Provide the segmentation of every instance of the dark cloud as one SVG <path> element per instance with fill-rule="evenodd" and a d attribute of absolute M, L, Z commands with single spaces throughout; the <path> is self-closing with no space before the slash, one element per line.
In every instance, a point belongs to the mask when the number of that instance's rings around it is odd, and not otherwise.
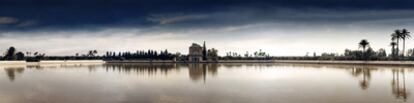
<path fill-rule="evenodd" d="M 180 27 L 214 27 L 230 25 L 240 25 L 253 23 L 272 22 L 284 22 L 307 23 L 313 21 L 328 23 L 363 21 L 390 19 L 404 19 L 413 17 L 414 1 L 410 0 L 0 0 L 0 30 L 6 31 L 15 30 L 58 29 L 77 29 L 109 27 L 150 27 L 157 26 L 177 28 Z"/>
<path fill-rule="evenodd" d="M 14 18 L 10 17 L 0 17 L 0 25 L 7 25 L 12 24 L 18 22 L 18 20 Z"/>

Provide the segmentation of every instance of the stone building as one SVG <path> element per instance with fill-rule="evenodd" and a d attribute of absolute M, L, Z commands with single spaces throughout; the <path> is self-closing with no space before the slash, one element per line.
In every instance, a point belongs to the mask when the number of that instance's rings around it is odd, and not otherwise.
<path fill-rule="evenodd" d="M 189 51 L 188 58 L 190 62 L 198 62 L 203 61 L 203 47 L 198 44 L 194 43 L 189 47 Z"/>

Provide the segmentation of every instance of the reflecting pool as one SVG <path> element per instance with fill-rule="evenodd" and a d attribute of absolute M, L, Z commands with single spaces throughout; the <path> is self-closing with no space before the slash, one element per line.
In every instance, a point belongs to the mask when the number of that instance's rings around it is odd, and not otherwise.
<path fill-rule="evenodd" d="M 149 64 L 144 63 L 140 64 L 94 64 L 88 65 L 82 64 L 30 65 L 20 65 L 0 66 L 0 103 L 397 103 L 402 102 L 413 103 L 414 67 L 384 66 L 343 65 L 288 64 L 268 63 L 257 64 L 253 63 L 211 64 Z"/>

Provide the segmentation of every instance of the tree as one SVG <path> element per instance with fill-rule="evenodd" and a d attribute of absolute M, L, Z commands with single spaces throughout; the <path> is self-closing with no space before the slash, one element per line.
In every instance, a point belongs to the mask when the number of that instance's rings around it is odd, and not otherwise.
<path fill-rule="evenodd" d="M 175 55 L 175 57 L 180 57 L 181 55 L 181 53 L 180 52 L 176 52 Z"/>
<path fill-rule="evenodd" d="M 365 39 L 361 40 L 359 43 L 359 47 L 362 48 L 363 48 L 364 53 L 367 46 L 369 46 L 369 42 Z"/>
<path fill-rule="evenodd" d="M 249 57 L 249 52 L 247 50 L 246 53 L 245 52 L 244 57 L 247 57 L 245 58 Z"/>
<path fill-rule="evenodd" d="M 365 39 L 361 40 L 359 43 L 359 47 L 362 48 L 363 48 L 363 55 L 364 59 L 369 59 L 367 58 L 370 56 L 366 55 L 367 54 L 366 50 L 367 49 L 365 48 L 369 46 L 369 42 Z"/>
<path fill-rule="evenodd" d="M 409 55 L 407 56 L 413 57 L 414 55 L 414 48 L 412 49 L 408 49 L 407 54 Z"/>
<path fill-rule="evenodd" d="M 38 60 L 44 59 L 42 58 L 46 55 L 44 53 L 42 54 L 38 52 L 36 52 L 34 53 L 35 61 L 40 61 Z"/>
<path fill-rule="evenodd" d="M 218 50 L 217 50 L 213 48 L 211 49 L 209 49 L 207 54 L 209 59 L 216 60 L 218 59 Z"/>
<path fill-rule="evenodd" d="M 377 51 L 377 56 L 380 57 L 386 57 L 387 54 L 386 53 L 385 49 L 381 48 Z"/>
<path fill-rule="evenodd" d="M 25 56 L 23 52 L 17 52 L 16 55 L 16 59 L 19 60 L 24 60 L 25 58 Z"/>
<path fill-rule="evenodd" d="M 403 45 L 402 56 L 404 56 L 405 52 L 405 40 L 410 38 L 411 36 L 410 35 L 410 31 L 409 33 L 406 29 L 402 29 L 401 32 L 401 37 L 400 37 L 403 41 Z"/>
<path fill-rule="evenodd" d="M 254 57 L 257 57 L 258 56 L 258 52 L 256 50 L 254 53 Z"/>
<path fill-rule="evenodd" d="M 15 60 L 16 59 L 16 55 L 15 54 L 16 50 L 13 46 L 8 49 L 4 58 L 7 60 Z"/>
<path fill-rule="evenodd" d="M 394 57 L 395 57 L 397 53 L 396 52 L 396 48 L 394 47 L 398 44 L 395 42 L 391 42 L 390 45 L 392 47 L 391 51 L 391 55 Z"/>
<path fill-rule="evenodd" d="M 203 60 L 207 60 L 207 50 L 206 45 L 204 40 L 203 47 L 203 53 L 202 51 L 203 56 Z"/>
<path fill-rule="evenodd" d="M 93 54 L 95 55 L 99 52 L 97 50 L 93 50 Z"/>
<path fill-rule="evenodd" d="M 363 54 L 363 52 L 359 50 L 355 50 L 345 49 L 345 51 L 344 56 L 350 59 L 354 60 L 358 60 L 362 58 Z"/>
<path fill-rule="evenodd" d="M 401 31 L 397 29 L 398 30 L 393 31 L 395 32 L 391 34 L 391 39 L 392 41 L 396 41 L 396 49 L 395 52 L 396 50 L 396 55 L 400 54 L 399 53 L 399 39 L 401 39 L 401 35 L 402 35 Z"/>
<path fill-rule="evenodd" d="M 375 52 L 370 46 L 365 52 L 364 55 L 365 57 L 363 58 L 367 60 L 368 59 L 375 58 L 376 53 Z"/>
<path fill-rule="evenodd" d="M 87 56 L 91 56 L 92 57 L 96 55 L 98 53 L 97 50 L 90 50 L 89 52 L 88 50 Z"/>
<path fill-rule="evenodd" d="M 30 56 L 31 53 L 30 52 L 26 52 L 26 56 Z"/>

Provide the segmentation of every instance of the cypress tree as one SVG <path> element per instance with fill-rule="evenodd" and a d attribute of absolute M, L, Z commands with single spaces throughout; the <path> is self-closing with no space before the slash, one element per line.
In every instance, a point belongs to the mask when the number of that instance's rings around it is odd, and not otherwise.
<path fill-rule="evenodd" d="M 203 46 L 203 50 L 202 54 L 203 56 L 203 60 L 207 60 L 207 51 L 205 42 L 204 40 Z"/>

